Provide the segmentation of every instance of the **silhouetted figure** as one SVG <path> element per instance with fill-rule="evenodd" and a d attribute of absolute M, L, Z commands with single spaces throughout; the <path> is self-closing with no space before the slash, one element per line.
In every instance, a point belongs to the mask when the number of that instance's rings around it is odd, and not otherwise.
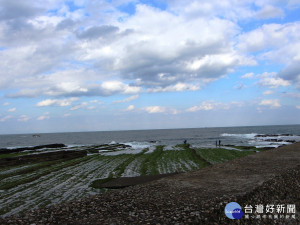
<path fill-rule="evenodd" d="M 221 146 L 221 140 L 219 140 L 219 146 Z"/>
<path fill-rule="evenodd" d="M 187 140 L 184 140 L 184 144 L 188 143 L 187 142 Z"/>

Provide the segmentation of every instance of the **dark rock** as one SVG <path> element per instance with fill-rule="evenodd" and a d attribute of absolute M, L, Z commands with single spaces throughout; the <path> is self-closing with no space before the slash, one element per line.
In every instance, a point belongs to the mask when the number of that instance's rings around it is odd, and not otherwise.
<path fill-rule="evenodd" d="M 42 145 L 31 147 L 23 147 L 19 148 L 11 149 L 4 148 L 0 149 L 0 154 L 16 153 L 28 150 L 37 150 L 45 148 L 60 148 L 67 147 L 66 145 L 62 144 L 49 144 L 47 145 Z"/>
<path fill-rule="evenodd" d="M 0 159 L 0 167 L 13 166 L 34 162 L 34 163 L 61 159 L 68 160 L 80 157 L 86 156 L 88 152 L 84 151 L 57 151 L 53 152 L 49 152 L 37 154 L 27 155 L 17 157 L 13 157 L 5 158 Z"/>
<path fill-rule="evenodd" d="M 163 178 L 164 177 L 172 176 L 179 173 L 170 173 L 168 174 L 149 175 L 145 176 L 129 177 L 123 177 L 110 179 L 106 182 L 103 183 L 98 186 L 98 188 L 103 188 L 116 189 L 123 188 L 136 185 L 145 183 Z"/>

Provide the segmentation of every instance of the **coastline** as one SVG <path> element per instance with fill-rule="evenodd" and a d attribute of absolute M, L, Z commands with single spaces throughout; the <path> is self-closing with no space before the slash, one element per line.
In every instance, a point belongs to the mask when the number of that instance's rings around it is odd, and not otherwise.
<path fill-rule="evenodd" d="M 51 133 L 39 134 L 40 136 L 36 138 L 29 134 L 13 135 L 0 135 L 0 148 L 14 148 L 30 146 L 44 145 L 56 143 L 63 143 L 69 147 L 74 146 L 99 145 L 103 144 L 118 143 L 128 144 L 135 148 L 150 147 L 156 144 L 170 146 L 181 143 L 185 140 L 192 145 L 198 147 L 215 147 L 215 140 L 221 140 L 224 145 L 237 145 L 260 146 L 264 147 L 268 146 L 273 147 L 283 144 L 285 139 L 300 141 L 300 125 L 288 125 L 286 126 L 263 126 L 241 127 L 206 128 L 180 129 L 145 130 L 125 131 L 112 131 L 90 132 Z M 288 134 L 293 136 L 274 137 L 277 139 L 282 139 L 282 143 L 270 140 L 271 141 L 266 141 L 266 139 L 274 139 L 273 134 L 277 135 L 284 134 Z M 272 135 L 269 137 L 261 137 L 255 138 L 256 135 Z"/>
<path fill-rule="evenodd" d="M 86 198 L 29 212 L 20 216 L 13 216 L 0 220 L 1 224 L 88 224 L 144 224 L 148 223 L 152 224 L 159 223 L 163 224 L 170 223 L 203 223 L 210 224 L 221 223 L 251 224 L 262 222 L 273 224 L 274 220 L 269 219 L 258 221 L 254 219 L 229 220 L 224 213 L 224 208 L 227 202 L 235 201 L 242 205 L 249 204 L 296 204 L 296 220 L 278 219 L 277 224 L 294 224 L 299 223 L 300 195 L 300 183 L 299 179 L 300 169 L 300 142 L 290 145 L 250 155 L 223 163 L 209 166 L 199 170 L 176 175 L 144 184 L 93 196 Z"/>

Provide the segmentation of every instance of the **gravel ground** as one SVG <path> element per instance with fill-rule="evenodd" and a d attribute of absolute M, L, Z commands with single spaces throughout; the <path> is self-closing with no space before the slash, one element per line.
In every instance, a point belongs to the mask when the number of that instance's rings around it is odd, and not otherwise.
<path fill-rule="evenodd" d="M 245 157 L 205 168 L 198 171 L 176 175 L 145 184 L 108 192 L 63 204 L 28 212 L 24 214 L 0 219 L 0 224 L 129 224 L 300 224 L 300 216 L 298 212 L 300 208 L 300 142 L 292 145 Z M 247 205 L 255 206 L 261 204 L 265 205 L 270 204 L 279 205 L 296 204 L 295 218 L 261 219 L 256 218 L 257 214 L 252 213 L 250 219 L 231 220 L 225 216 L 224 209 L 227 203 L 233 201 L 237 202 L 243 207 Z M 280 214 L 285 216 L 291 214 Z"/>

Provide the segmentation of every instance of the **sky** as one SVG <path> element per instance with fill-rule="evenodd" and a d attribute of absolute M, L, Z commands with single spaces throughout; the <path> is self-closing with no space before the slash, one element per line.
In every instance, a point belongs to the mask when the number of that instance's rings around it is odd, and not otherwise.
<path fill-rule="evenodd" d="M 32 1 L 0 0 L 0 134 L 25 133 L 151 129 L 207 127 L 300 124 L 300 0 L 192 0 L 188 1 L 172 0 L 38 0 Z"/>

